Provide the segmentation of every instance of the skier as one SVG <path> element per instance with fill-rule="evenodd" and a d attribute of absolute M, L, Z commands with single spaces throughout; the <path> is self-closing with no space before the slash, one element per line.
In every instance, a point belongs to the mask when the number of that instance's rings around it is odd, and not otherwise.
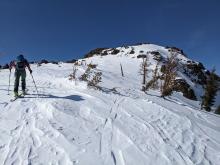
<path fill-rule="evenodd" d="M 21 76 L 22 90 L 22 94 L 25 95 L 26 93 L 25 88 L 26 90 L 26 72 L 25 68 L 27 67 L 31 75 L 32 73 L 32 71 L 30 67 L 29 62 L 25 59 L 23 55 L 18 55 L 20 56 L 17 56 L 16 60 L 11 62 L 9 66 L 10 73 L 13 66 L 15 69 L 15 76 L 14 89 L 14 93 L 15 97 L 19 97 L 18 91 L 20 78 Z"/>

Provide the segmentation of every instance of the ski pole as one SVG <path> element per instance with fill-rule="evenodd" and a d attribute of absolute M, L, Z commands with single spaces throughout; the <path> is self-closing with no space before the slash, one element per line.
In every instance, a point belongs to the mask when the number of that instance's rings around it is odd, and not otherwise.
<path fill-rule="evenodd" d="M 31 76 L 36 89 L 37 95 L 39 98 L 38 90 L 33 76 L 31 72 Z"/>
<path fill-rule="evenodd" d="M 8 94 L 9 96 L 10 85 L 10 81 L 11 73 L 11 69 L 10 71 L 9 78 L 9 83 L 8 90 Z"/>

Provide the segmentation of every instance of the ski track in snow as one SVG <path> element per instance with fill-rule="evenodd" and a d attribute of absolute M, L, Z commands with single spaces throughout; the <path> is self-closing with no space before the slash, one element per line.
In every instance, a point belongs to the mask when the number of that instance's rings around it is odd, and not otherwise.
<path fill-rule="evenodd" d="M 40 98 L 36 97 L 35 89 L 29 76 L 27 82 L 30 95 L 10 103 L 10 96 L 7 95 L 7 71 L 0 72 L 2 78 L 0 81 L 3 91 L 0 96 L 0 165 L 36 165 L 34 164 L 65 165 L 71 164 L 84 165 L 92 164 L 99 165 L 139 165 L 154 164 L 167 165 L 171 164 L 178 165 L 204 164 L 211 165 L 217 165 L 220 161 L 220 118 L 197 110 L 193 105 L 188 104 L 180 99 L 171 101 L 151 95 L 147 95 L 135 90 L 123 90 L 120 94 L 109 93 L 87 89 L 80 83 L 76 87 L 74 82 L 70 82 L 65 78 L 71 70 L 71 65 L 66 64 L 59 68 L 55 68 L 51 65 L 35 68 L 36 72 L 34 75 L 39 88 Z M 53 72 L 57 72 L 56 77 Z"/>

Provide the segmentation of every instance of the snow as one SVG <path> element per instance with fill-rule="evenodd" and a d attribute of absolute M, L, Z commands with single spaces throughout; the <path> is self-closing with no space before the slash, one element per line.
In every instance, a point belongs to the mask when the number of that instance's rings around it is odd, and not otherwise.
<path fill-rule="evenodd" d="M 141 60 L 129 56 L 125 56 L 120 55 L 110 55 L 102 57 L 96 56 L 85 60 L 87 64 L 91 62 L 98 65 L 97 69 L 103 73 L 103 77 L 101 85 L 104 89 L 101 91 L 87 88 L 85 83 L 77 80 L 76 82 L 68 80 L 68 76 L 72 71 L 72 64 L 59 63 L 59 65 L 49 64 L 44 64 L 41 66 L 32 65 L 33 74 L 40 94 L 38 99 L 36 92 L 31 76 L 27 73 L 27 86 L 29 95 L 10 103 L 13 92 L 13 85 L 10 86 L 10 95 L 7 95 L 9 70 L 1 70 L 0 75 L 0 165 L 58 164 L 63 165 L 73 164 L 82 165 L 89 165 L 93 164 L 98 165 L 156 165 L 178 165 L 191 164 L 218 165 L 220 161 L 220 117 L 212 113 L 208 113 L 199 109 L 199 102 L 186 99 L 179 93 L 175 93 L 166 99 L 159 98 L 159 91 L 150 91 L 146 94 L 140 91 L 141 85 L 141 77 L 138 73 Z M 77 69 L 79 75 L 83 73 L 85 66 L 81 66 Z M 124 70 L 125 77 L 121 77 L 120 68 L 120 62 Z M 111 88 L 115 88 L 118 92 L 113 92 Z M 153 69 L 156 66 L 151 60 Z M 12 85 L 14 79 L 12 75 L 11 79 Z M 164 49 L 158 46 L 156 49 Z M 143 50 L 140 46 L 138 49 Z M 151 44 L 152 49 L 155 49 Z"/>

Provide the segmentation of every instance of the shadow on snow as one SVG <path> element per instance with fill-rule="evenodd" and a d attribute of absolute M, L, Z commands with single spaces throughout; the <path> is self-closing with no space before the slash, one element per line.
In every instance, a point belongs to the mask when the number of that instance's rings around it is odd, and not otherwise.
<path fill-rule="evenodd" d="M 82 101 L 86 99 L 82 98 L 82 96 L 76 95 L 62 96 L 57 96 L 49 94 L 38 94 L 40 95 L 34 94 L 30 94 L 34 96 L 34 97 L 29 96 L 25 96 L 25 98 L 43 98 L 58 99 L 67 99 L 75 101 Z M 40 97 L 37 97 L 38 96 Z"/>

